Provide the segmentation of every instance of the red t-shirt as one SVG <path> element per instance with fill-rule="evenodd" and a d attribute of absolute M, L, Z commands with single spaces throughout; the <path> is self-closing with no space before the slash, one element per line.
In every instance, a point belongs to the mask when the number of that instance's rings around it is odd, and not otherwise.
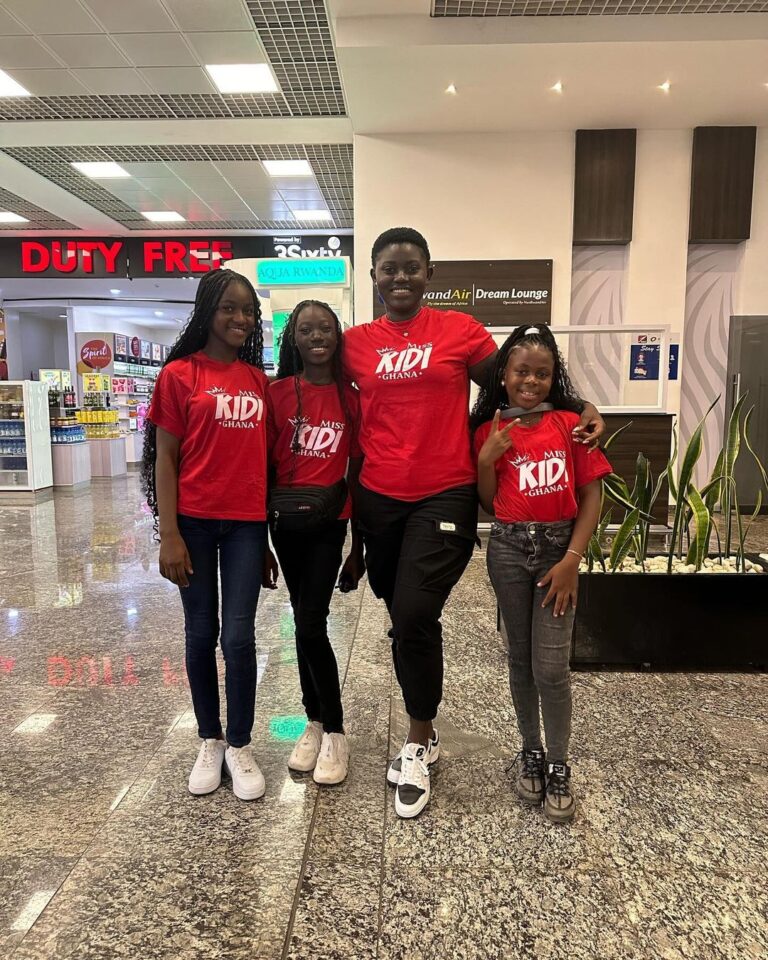
<path fill-rule="evenodd" d="M 468 421 L 469 383 L 468 368 L 486 359 L 496 348 L 490 333 L 468 314 L 425 307 L 411 320 L 400 324 L 385 317 L 346 330 L 343 357 L 345 376 L 359 387 L 361 416 L 359 443 L 365 458 L 360 479 L 366 488 L 396 499 L 414 502 L 451 488 L 476 482 L 476 471 L 472 460 Z"/>
<path fill-rule="evenodd" d="M 271 457 L 272 462 L 276 469 L 276 483 L 280 486 L 330 486 L 346 476 L 349 456 L 359 456 L 356 438 L 357 421 L 359 410 L 357 392 L 349 387 L 344 390 L 345 410 L 341 402 L 336 384 L 317 386 L 300 379 L 302 424 L 299 435 L 300 451 L 294 454 L 291 447 L 296 427 L 297 403 L 295 380 L 292 376 L 271 383 L 269 391 L 273 409 L 276 438 Z M 348 519 L 351 515 L 351 501 L 349 497 L 339 519 Z"/>
<path fill-rule="evenodd" d="M 540 421 L 532 427 L 514 426 L 511 432 L 513 446 L 496 462 L 497 490 L 493 505 L 496 518 L 502 522 L 554 522 L 576 518 L 578 510 L 577 489 L 611 473 L 611 466 L 601 450 L 589 451 L 585 445 L 575 442 L 571 435 L 580 418 L 577 414 L 559 410 L 543 413 Z M 475 433 L 474 446 L 476 457 L 494 425 L 490 421 L 481 425 Z"/>
<path fill-rule="evenodd" d="M 266 517 L 268 431 L 271 423 L 267 379 L 264 372 L 240 360 L 228 364 L 211 360 L 201 351 L 166 365 L 159 375 L 154 390 L 148 416 L 154 424 L 181 440 L 178 487 L 178 513 L 199 518 L 263 521 Z"/>

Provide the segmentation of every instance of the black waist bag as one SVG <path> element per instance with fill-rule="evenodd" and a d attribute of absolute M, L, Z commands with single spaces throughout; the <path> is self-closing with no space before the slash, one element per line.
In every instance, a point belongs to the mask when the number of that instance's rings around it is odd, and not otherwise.
<path fill-rule="evenodd" d="M 268 520 L 277 529 L 292 532 L 311 531 L 327 525 L 337 520 L 343 509 L 347 498 L 347 484 L 344 478 L 331 486 L 310 486 L 276 487 L 271 492 L 268 504 Z"/>

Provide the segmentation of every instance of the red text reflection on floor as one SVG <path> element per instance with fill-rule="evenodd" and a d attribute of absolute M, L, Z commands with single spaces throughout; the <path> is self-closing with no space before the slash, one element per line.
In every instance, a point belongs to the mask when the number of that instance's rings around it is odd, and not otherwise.
<path fill-rule="evenodd" d="M 142 681 L 136 672 L 136 660 L 132 655 L 127 655 L 119 661 L 111 657 L 103 657 L 83 656 L 75 658 L 60 656 L 50 656 L 47 661 L 47 682 L 49 686 L 59 687 L 136 686 Z M 163 687 L 189 686 L 188 680 L 184 666 L 177 668 L 172 663 L 170 658 L 166 657 L 162 662 L 161 678 Z M 0 660 L 0 672 L 11 673 L 15 661 L 5 661 L 11 665 L 8 669 Z"/>

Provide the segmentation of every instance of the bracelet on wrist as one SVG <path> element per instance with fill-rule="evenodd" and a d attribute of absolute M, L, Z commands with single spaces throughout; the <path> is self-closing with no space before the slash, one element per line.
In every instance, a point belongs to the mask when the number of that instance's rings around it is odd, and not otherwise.
<path fill-rule="evenodd" d="M 583 554 L 571 548 L 567 548 L 566 553 L 570 553 L 576 556 L 581 560 L 583 560 Z"/>

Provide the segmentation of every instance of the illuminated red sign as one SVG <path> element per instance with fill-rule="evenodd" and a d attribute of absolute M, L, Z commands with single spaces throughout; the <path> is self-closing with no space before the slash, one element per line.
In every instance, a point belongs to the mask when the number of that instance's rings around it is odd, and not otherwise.
<path fill-rule="evenodd" d="M 50 270 L 60 273 L 72 273 L 78 270 L 88 273 L 102 273 L 113 274 L 117 272 L 117 259 L 123 247 L 122 241 L 107 242 L 95 241 L 61 241 L 55 240 L 48 243 L 37 241 L 22 241 L 21 247 L 22 267 L 23 273 L 41 273 Z"/>
<path fill-rule="evenodd" d="M 130 252 L 136 253 L 136 241 L 111 240 L 93 241 L 59 240 L 21 240 L 21 263 L 22 275 L 37 274 L 69 274 L 103 276 L 118 275 L 179 275 L 202 274 L 221 267 L 223 262 L 233 258 L 232 241 L 215 239 L 165 240 L 141 240 L 141 263 L 130 262 Z"/>
<path fill-rule="evenodd" d="M 211 240 L 167 241 L 162 240 L 154 241 L 144 241 L 143 259 L 145 272 L 149 274 L 157 272 L 159 265 L 164 273 L 205 273 L 222 266 L 222 261 L 232 259 L 232 246 L 230 241 Z"/>

